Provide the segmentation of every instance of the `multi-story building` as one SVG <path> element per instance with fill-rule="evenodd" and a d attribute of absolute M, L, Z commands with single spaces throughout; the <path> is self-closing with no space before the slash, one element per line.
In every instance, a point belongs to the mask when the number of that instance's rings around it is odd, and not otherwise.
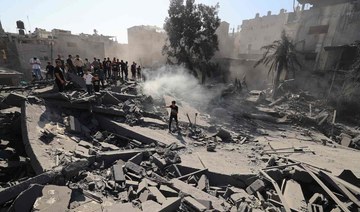
<path fill-rule="evenodd" d="M 128 58 L 131 62 L 136 61 L 139 65 L 148 67 L 160 64 L 165 64 L 166 58 L 162 53 L 162 49 L 166 41 L 167 36 L 166 32 L 162 29 L 158 27 L 154 26 L 146 26 L 142 25 L 140 26 L 134 26 L 128 29 Z"/>
<path fill-rule="evenodd" d="M 261 16 L 258 12 L 254 19 L 244 20 L 243 21 L 241 26 L 239 45 L 240 43 L 238 55 L 239 58 L 246 58 L 255 59 L 260 57 L 263 52 L 262 47 L 270 44 L 274 41 L 280 39 L 282 30 L 286 30 L 288 36 L 293 37 L 295 33 L 297 25 L 294 23 L 297 17 L 297 12 L 288 12 L 282 8 L 279 14 L 271 14 L 271 11 L 268 12 L 266 16 L 259 17 Z"/>

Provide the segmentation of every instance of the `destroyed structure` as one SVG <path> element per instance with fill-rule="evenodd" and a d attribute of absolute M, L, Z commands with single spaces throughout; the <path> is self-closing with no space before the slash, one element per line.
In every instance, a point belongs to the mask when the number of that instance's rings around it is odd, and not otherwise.
<path fill-rule="evenodd" d="M 62 93 L 54 91 L 52 83 L 37 81 L 30 85 L 6 86 L 2 83 L 0 90 L 0 199 L 1 211 L 161 211 L 239 211 L 243 212 L 258 211 L 304 211 L 317 212 L 358 211 L 360 207 L 360 168 L 359 164 L 360 128 L 348 123 L 349 119 L 338 114 L 335 108 L 307 92 L 285 86 L 281 88 L 283 95 L 277 100 L 270 99 L 267 90 L 254 90 L 238 82 L 226 85 L 209 85 L 207 89 L 214 94 L 208 102 L 200 104 L 188 102 L 169 91 L 160 96 L 147 96 L 144 91 L 146 82 L 125 81 L 115 84 L 108 83 L 106 88 L 91 96 L 87 95 L 83 79 L 73 74 L 71 86 Z M 293 14 L 282 10 L 279 15 L 256 16 L 255 20 L 245 21 L 240 32 L 227 33 L 229 25 L 224 22 L 218 30 L 219 37 L 231 36 L 220 42 L 220 48 L 228 46 L 232 42 L 241 42 L 252 29 L 275 27 L 271 24 L 275 19 L 287 26 L 292 38 L 305 40 L 298 44 L 307 68 L 311 70 L 324 71 L 346 69 L 353 48 L 349 44 L 356 39 L 356 1 L 336 0 L 298 0 L 303 4 L 308 3 L 314 5 L 308 10 L 298 8 Z M 67 36 L 74 40 L 64 47 L 72 48 L 80 42 L 89 42 L 106 54 L 100 35 L 74 35 L 64 30 L 52 31 L 60 38 L 50 37 L 46 31 L 37 29 L 36 39 L 28 36 L 6 34 L 0 27 L 1 47 L 5 45 L 4 38 L 15 40 L 6 43 L 6 49 L 30 48 L 34 45 L 43 47 L 44 54 L 37 57 L 49 56 L 47 41 L 66 42 L 59 37 Z M 242 70 L 250 69 L 259 53 L 258 47 L 249 41 L 245 48 L 233 47 L 245 52 L 233 58 L 230 51 L 217 55 L 217 59 L 230 68 L 235 62 Z M 168 131 L 168 111 L 163 107 L 175 99 L 179 108 L 180 131 Z M 152 34 L 148 38 L 154 42 L 152 48 L 158 48 L 163 35 L 159 36 L 159 31 L 146 27 L 129 28 L 129 34 Z M 0 70 L 0 79 L 12 74 L 17 76 L 22 74 L 9 69 Z M 271 42 L 278 36 L 256 38 Z M 247 82 L 256 80 L 257 74 L 247 77 Z M 355 33 L 345 39 L 341 33 Z M 81 53 L 85 58 L 90 50 L 85 49 Z M 339 16 L 332 15 L 334 10 L 341 11 Z M 9 59 L 14 56 L 6 51 Z M 261 24 L 251 27 L 252 22 Z M 281 26 L 275 25 L 279 33 Z M 154 58 L 147 61 L 152 64 Z"/>
<path fill-rule="evenodd" d="M 242 91 L 235 87 L 227 87 L 219 97 L 214 97 L 205 112 L 197 110 L 181 99 L 177 99 L 181 132 L 167 132 L 167 110 L 162 106 L 170 104 L 174 97 L 165 95 L 158 98 L 144 95 L 142 84 L 131 81 L 118 85 L 110 85 L 99 93 L 89 96 L 85 93 L 85 88 L 74 78 L 75 87 L 63 93 L 54 92 L 51 85 L 37 84 L 34 88 L 18 87 L 16 91 L 2 93 L 0 120 L 1 125 L 0 202 L 3 211 L 166 211 L 333 211 L 356 211 L 360 206 L 360 170 L 358 164 L 360 144 L 360 130 L 338 123 L 333 108 L 327 107 L 306 92 L 288 94 L 275 101 L 270 101 L 262 91 Z"/>

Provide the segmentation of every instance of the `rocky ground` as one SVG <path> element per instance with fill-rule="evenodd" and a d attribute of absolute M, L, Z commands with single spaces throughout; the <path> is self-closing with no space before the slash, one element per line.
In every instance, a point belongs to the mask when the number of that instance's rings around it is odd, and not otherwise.
<path fill-rule="evenodd" d="M 168 105 L 175 98 L 170 94 L 159 97 L 145 96 L 142 91 L 142 83 L 129 82 L 108 88 L 91 96 L 85 94 L 82 83 L 77 83 L 75 78 L 73 87 L 65 93 L 52 92 L 52 86 L 45 83 L 32 87 L 3 88 L 1 93 L 0 116 L 0 197 L 1 211 L 186 211 L 357 211 L 360 207 L 360 169 L 359 162 L 360 132 L 359 128 L 339 122 L 333 109 L 305 92 L 286 94 L 275 101 L 268 99 L 265 91 L 246 91 L 230 86 L 204 106 L 178 99 L 180 128 L 169 133 L 167 127 L 168 111 L 163 106 Z"/>

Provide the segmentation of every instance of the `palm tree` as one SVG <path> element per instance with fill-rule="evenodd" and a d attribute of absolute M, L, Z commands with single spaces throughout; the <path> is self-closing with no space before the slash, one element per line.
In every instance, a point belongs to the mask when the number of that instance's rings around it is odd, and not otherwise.
<path fill-rule="evenodd" d="M 296 54 L 295 46 L 292 42 L 286 35 L 285 30 L 283 30 L 281 34 L 281 39 L 273 42 L 272 44 L 261 47 L 265 51 L 261 59 L 257 61 L 254 67 L 258 66 L 259 64 L 263 64 L 270 67 L 268 72 L 269 76 L 271 73 L 275 74 L 273 85 L 273 98 L 276 98 L 278 94 L 278 90 L 280 78 L 281 74 L 285 71 L 285 78 L 287 78 L 290 69 L 291 70 L 295 78 L 295 72 L 296 66 L 301 67 Z"/>

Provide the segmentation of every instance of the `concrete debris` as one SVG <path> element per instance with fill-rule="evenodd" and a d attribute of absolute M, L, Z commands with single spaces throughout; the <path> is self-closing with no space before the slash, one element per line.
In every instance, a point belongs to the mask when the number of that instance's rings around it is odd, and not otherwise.
<path fill-rule="evenodd" d="M 228 86 L 219 99 L 213 99 L 207 111 L 214 111 L 214 115 L 202 114 L 187 103 L 179 100 L 179 130 L 175 133 L 167 129 L 168 114 L 162 106 L 174 97 L 159 98 L 143 95 L 143 84 L 126 81 L 119 85 L 112 85 L 90 96 L 81 90 L 86 87 L 82 78 L 70 73 L 71 84 L 80 90 L 71 89 L 63 93 L 43 91 L 30 92 L 27 96 L 14 92 L 0 98 L 0 204 L 4 210 L 13 211 L 155 211 L 169 212 L 174 211 L 334 211 L 352 211 L 360 205 L 358 198 L 360 191 L 359 169 L 342 161 L 340 157 L 349 157 L 357 161 L 354 148 L 360 148 L 360 129 L 354 129 L 333 121 L 334 112 L 313 101 L 305 94 L 286 94 L 271 103 L 266 91 L 253 91 L 246 94 L 238 87 Z M 306 111 L 310 100 L 312 104 L 310 116 Z M 330 173 L 341 173 L 338 177 Z M 321 153 L 307 155 L 303 153 Z"/>

